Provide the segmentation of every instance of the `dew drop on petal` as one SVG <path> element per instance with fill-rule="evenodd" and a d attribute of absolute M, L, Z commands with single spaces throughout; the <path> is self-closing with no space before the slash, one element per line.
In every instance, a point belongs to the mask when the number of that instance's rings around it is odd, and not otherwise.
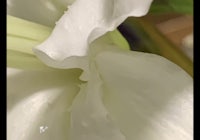
<path fill-rule="evenodd" d="M 39 128 L 39 132 L 42 133 L 44 133 L 48 128 L 48 126 L 40 126 Z"/>

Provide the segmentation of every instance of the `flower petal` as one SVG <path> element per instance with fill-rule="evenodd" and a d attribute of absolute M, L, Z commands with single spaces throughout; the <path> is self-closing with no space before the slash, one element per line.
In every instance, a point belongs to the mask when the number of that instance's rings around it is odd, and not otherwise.
<path fill-rule="evenodd" d="M 84 70 L 84 80 L 88 81 L 87 85 L 82 85 L 81 90 L 73 102 L 71 109 L 70 138 L 74 140 L 84 139 L 91 140 L 117 140 L 134 140 L 132 139 L 142 140 L 146 139 L 151 140 L 166 140 L 171 139 L 192 140 L 192 127 L 193 110 L 192 112 L 193 96 L 193 83 L 191 77 L 179 67 L 166 59 L 157 55 L 135 52 L 130 52 L 117 49 L 117 47 L 110 47 L 103 45 L 101 50 L 96 49 L 99 44 L 95 44 L 89 53 L 93 53 L 92 60 L 89 66 L 89 72 Z"/>
<path fill-rule="evenodd" d="M 39 43 L 40 43 L 46 39 L 50 34 L 52 31 L 53 30 L 49 27 L 45 26 L 32 22 L 15 17 L 7 15 L 7 35 L 13 36 L 16 37 L 20 37 L 22 38 L 31 40 L 36 41 Z"/>
<path fill-rule="evenodd" d="M 38 23 L 49 26 L 54 26 L 56 21 L 62 16 L 64 11 L 66 10 L 68 5 L 72 4 L 74 0 L 33 0 L 7 0 L 7 13 L 10 15 L 25 19 Z"/>
<path fill-rule="evenodd" d="M 81 86 L 81 90 L 74 100 L 71 108 L 70 135 L 70 140 L 126 140 L 124 135 L 120 132 L 120 128 L 116 126 L 113 122 L 109 117 L 108 112 L 104 105 L 102 101 L 102 81 L 95 77 L 95 73 L 93 70 L 94 77 L 91 78 L 88 83 Z"/>
<path fill-rule="evenodd" d="M 90 55 L 95 55 L 97 50 L 97 52 L 102 50 L 103 46 L 111 45 L 111 44 L 116 46 L 117 47 L 127 50 L 129 50 L 129 46 L 128 43 L 118 30 L 113 30 L 115 31 L 109 32 L 96 40 L 89 46 L 91 49 L 95 47 L 94 52 L 93 52 L 89 54 L 88 52 L 88 56 L 79 57 L 75 56 L 70 57 L 65 59 L 61 61 L 54 60 L 50 57 L 42 52 L 41 51 L 37 51 L 37 55 L 42 61 L 43 62 L 49 66 L 56 68 L 80 68 L 86 71 L 88 70 L 89 61 L 91 61 Z M 97 46 L 99 47 L 96 47 Z"/>
<path fill-rule="evenodd" d="M 112 119 L 126 137 L 127 140 L 134 140 L 132 139 L 142 140 L 146 139 L 151 140 L 175 140 L 179 139 L 184 140 L 192 140 L 193 132 L 193 107 L 192 109 L 193 101 L 193 82 L 191 77 L 179 67 L 166 59 L 156 55 L 137 52 L 113 51 L 107 51 L 98 54 L 95 61 L 96 67 L 104 84 L 105 91 L 103 95 L 104 103 Z"/>
<path fill-rule="evenodd" d="M 59 63 L 62 61 L 72 61 L 78 59 L 83 56 L 86 56 L 88 49 L 90 43 L 104 34 L 109 31 L 112 31 L 128 17 L 131 16 L 141 16 L 146 14 L 152 1 L 153 0 L 139 0 L 141 1 L 135 0 L 76 0 L 69 8 L 67 12 L 61 17 L 49 38 L 33 50 L 39 58 L 47 64 L 56 67 L 56 62 Z"/>
<path fill-rule="evenodd" d="M 71 105 L 72 101 L 78 92 L 79 88 L 80 81 L 78 79 L 81 71 L 76 69 L 63 71 L 59 70 L 55 71 L 25 71 L 12 69 L 8 69 L 7 86 L 7 134 L 8 140 L 14 140 L 18 139 L 23 140 L 36 140 L 34 139 L 42 140 L 46 140 L 55 139 L 64 140 L 68 139 L 69 125 L 70 118 L 69 113 L 69 108 Z"/>
<path fill-rule="evenodd" d="M 7 67 L 14 68 L 24 69 L 29 70 L 52 70 L 52 68 L 45 65 L 40 61 L 33 55 L 28 54 L 26 53 L 22 53 L 17 51 L 7 50 Z"/>
<path fill-rule="evenodd" d="M 45 65 L 38 59 L 36 57 L 32 50 L 32 48 L 40 43 L 46 38 L 48 37 L 51 31 L 51 29 L 45 26 L 41 26 L 40 24 L 33 23 L 31 22 L 7 15 L 7 65 L 8 67 L 12 67 L 26 69 L 52 69 Z"/>

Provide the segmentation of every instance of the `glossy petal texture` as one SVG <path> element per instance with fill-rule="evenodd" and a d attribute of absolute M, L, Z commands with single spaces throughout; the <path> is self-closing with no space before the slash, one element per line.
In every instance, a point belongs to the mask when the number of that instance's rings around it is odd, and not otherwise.
<path fill-rule="evenodd" d="M 191 77 L 184 71 L 176 65 L 165 59 L 157 55 L 135 52 L 111 51 L 100 52 L 95 59 L 95 65 L 103 84 L 101 91 L 104 91 L 102 95 L 104 104 L 107 109 L 108 114 L 115 124 L 115 125 L 119 127 L 122 133 L 126 136 L 126 140 L 162 140 L 178 140 L 176 139 L 185 140 L 192 140 L 193 136 L 193 82 Z"/>
<path fill-rule="evenodd" d="M 98 73 L 93 67 L 91 73 L 88 83 L 81 86 L 81 90 L 77 96 L 76 97 L 72 105 L 71 112 L 71 121 L 70 136 L 70 140 L 126 140 L 125 136 L 121 133 L 120 128 L 121 127 L 116 126 L 114 122 L 108 117 L 110 117 L 107 110 L 104 105 L 103 103 L 102 96 L 104 92 L 102 89 L 102 82 L 99 78 Z"/>
<path fill-rule="evenodd" d="M 67 6 L 71 5 L 74 1 L 75 0 L 7 0 L 7 13 L 10 15 L 14 16 L 28 20 L 39 23 L 44 25 L 51 26 L 55 26 L 55 22 L 62 16 L 65 10 L 67 10 Z"/>
<path fill-rule="evenodd" d="M 157 55 L 135 52 L 130 52 L 116 49 L 116 46 L 113 47 L 104 45 L 103 50 L 98 50 L 98 44 L 95 45 L 91 51 L 93 54 L 89 69 L 89 75 L 87 72 L 87 84 L 83 84 L 79 93 L 74 100 L 71 108 L 70 133 L 70 140 L 134 140 L 132 139 L 142 140 L 146 139 L 151 140 L 175 140 L 179 139 L 184 140 L 192 140 L 193 133 L 192 129 L 193 125 L 192 121 L 193 117 L 193 112 L 192 108 L 193 100 L 193 82 L 191 77 L 179 67 L 166 59 Z"/>
<path fill-rule="evenodd" d="M 46 26 L 43 26 L 39 24 L 25 20 L 11 16 L 7 15 L 7 60 L 8 58 L 7 65 L 8 67 L 12 67 L 26 69 L 44 69 L 48 68 L 47 66 L 43 64 L 40 60 L 36 58 L 35 54 L 32 51 L 32 47 L 36 46 L 37 45 L 43 41 L 48 37 L 52 30 L 52 29 Z M 129 49 L 129 46 L 127 42 L 118 30 L 113 30 L 115 31 L 110 32 L 103 36 L 101 40 L 100 41 L 101 45 L 112 44 L 114 44 L 124 49 Z M 86 66 L 87 68 L 88 61 L 87 63 L 88 60 L 81 58 L 83 59 L 77 59 L 77 61 L 63 61 L 61 62 L 53 61 L 54 67 L 65 68 L 80 68 L 85 69 Z"/>
<path fill-rule="evenodd" d="M 58 63 L 62 63 L 62 64 L 66 63 L 69 65 L 69 61 L 73 63 L 78 60 L 83 60 L 80 57 L 87 55 L 88 48 L 90 43 L 107 32 L 113 30 L 120 24 L 129 16 L 142 16 L 146 14 L 151 4 L 152 0 L 139 0 L 141 1 L 135 0 L 76 0 L 69 8 L 67 12 L 61 17 L 49 38 L 33 50 L 39 58 L 48 65 L 55 67 L 60 67 Z M 67 60 L 68 62 L 62 62 Z"/>
<path fill-rule="evenodd" d="M 97 52 L 102 51 L 103 46 L 111 45 L 115 45 L 118 48 L 120 48 L 124 50 L 129 50 L 129 46 L 128 43 L 118 30 L 114 30 L 114 31 L 106 33 L 106 34 L 96 40 L 92 43 L 94 45 L 90 45 L 88 46 L 89 48 L 93 50 L 90 54 L 89 52 L 88 55 L 83 57 L 75 57 L 77 56 L 69 57 L 65 58 L 63 61 L 59 61 L 51 59 L 48 55 L 44 55 L 41 51 L 37 51 L 37 56 L 41 57 L 43 59 L 41 59 L 45 64 L 45 61 L 47 65 L 51 67 L 64 69 L 73 68 L 80 68 L 83 70 L 87 71 L 88 69 L 89 61 L 92 61 L 92 58 L 90 58 L 90 55 L 94 56 Z M 94 49 L 94 50 L 91 48 L 94 48 L 94 47 L 92 46 L 99 46 Z M 51 61 L 48 61 L 49 60 Z"/>
<path fill-rule="evenodd" d="M 67 140 L 69 136 L 68 137 L 70 118 L 69 108 L 73 100 L 79 90 L 79 86 L 80 82 L 78 79 L 81 71 L 76 69 L 63 71 L 59 70 L 55 71 L 24 71 L 16 69 L 8 69 L 7 86 L 7 136 L 8 140 L 37 140 Z"/>
<path fill-rule="evenodd" d="M 87 140 L 134 140 L 132 139 L 142 140 L 146 139 L 151 140 L 175 140 L 179 139 L 184 140 L 192 140 L 193 133 L 192 129 L 193 127 L 192 123 L 193 113 L 192 109 L 193 99 L 193 95 L 192 78 L 185 72 L 176 65 L 165 59 L 157 55 L 135 52 L 130 52 L 116 49 L 116 46 L 112 47 L 108 45 L 100 50 L 93 48 L 91 58 L 89 70 L 86 75 L 88 83 L 82 83 L 80 92 L 77 86 L 80 82 L 72 79 L 81 74 L 72 71 L 65 74 L 59 71 L 55 72 L 29 72 L 12 74 L 8 72 L 9 75 L 8 80 L 8 140 L 20 139 L 24 140 L 28 139 L 32 140 L 36 138 L 46 140 L 52 139 Z M 40 127 L 44 128 L 46 131 L 40 133 Z"/>

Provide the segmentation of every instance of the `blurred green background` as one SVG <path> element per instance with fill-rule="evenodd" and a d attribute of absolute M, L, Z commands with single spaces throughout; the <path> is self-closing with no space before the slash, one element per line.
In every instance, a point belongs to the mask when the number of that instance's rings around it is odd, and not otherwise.
<path fill-rule="evenodd" d="M 146 16 L 137 18 L 130 17 L 121 25 L 118 28 L 128 41 L 132 50 L 152 53 L 160 55 L 170 60 L 175 63 L 181 67 L 193 77 L 193 0 L 154 0 L 149 13 Z"/>

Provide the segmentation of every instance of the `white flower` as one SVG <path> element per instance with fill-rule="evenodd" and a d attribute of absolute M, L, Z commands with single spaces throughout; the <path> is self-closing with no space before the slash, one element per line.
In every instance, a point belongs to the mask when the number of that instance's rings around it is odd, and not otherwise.
<path fill-rule="evenodd" d="M 8 140 L 100 140 L 178 140 L 192 140 L 193 128 L 192 120 L 193 116 L 192 108 L 193 100 L 192 98 L 193 84 L 192 78 L 180 68 L 166 59 L 156 55 L 125 50 L 118 48 L 124 44 L 116 41 L 112 35 L 117 33 L 112 32 L 108 33 L 106 32 L 113 30 L 129 16 L 140 16 L 146 14 L 152 0 L 142 0 L 138 1 L 134 0 L 76 0 L 58 22 L 52 33 L 47 40 L 34 49 L 38 57 L 48 65 L 57 68 L 75 68 L 73 69 L 54 69 L 48 68 L 41 70 L 19 70 L 8 67 L 8 90 L 7 94 L 8 99 L 7 134 Z M 49 28 L 30 23 L 26 23 L 29 32 L 27 30 L 15 31 L 18 29 L 8 30 L 8 52 L 15 55 L 18 50 L 23 56 L 28 55 L 35 60 L 34 54 L 29 50 L 25 48 L 22 44 L 27 43 L 27 47 L 31 48 L 41 42 L 48 33 Z M 33 22 L 41 19 L 41 23 L 50 25 L 57 18 L 59 14 L 55 15 L 51 18 L 40 17 L 39 12 L 33 8 L 31 11 L 37 16 L 30 18 Z M 34 35 L 34 28 L 40 28 L 41 33 L 39 37 Z M 41 4 L 50 3 L 54 6 L 53 1 L 39 1 Z M 16 26 L 20 26 L 21 20 L 14 19 L 8 21 L 18 21 Z M 44 6 L 49 13 L 53 13 L 46 4 Z M 9 7 L 9 11 L 18 11 L 19 9 Z M 15 6 L 14 0 L 9 1 L 9 4 Z M 33 1 L 29 1 L 33 4 L 43 6 Z M 28 14 L 22 18 L 30 19 Z M 57 6 L 60 3 L 68 1 L 57 1 Z M 26 49 L 17 50 L 16 46 Z M 11 55 L 8 55 L 8 60 L 12 59 Z M 22 4 L 28 4 L 24 0 Z M 8 12 L 13 15 L 16 12 Z M 14 39 L 19 39 L 15 42 L 14 43 Z M 58 14 L 60 9 L 57 9 Z M 48 14 L 45 16 L 52 16 Z"/>

